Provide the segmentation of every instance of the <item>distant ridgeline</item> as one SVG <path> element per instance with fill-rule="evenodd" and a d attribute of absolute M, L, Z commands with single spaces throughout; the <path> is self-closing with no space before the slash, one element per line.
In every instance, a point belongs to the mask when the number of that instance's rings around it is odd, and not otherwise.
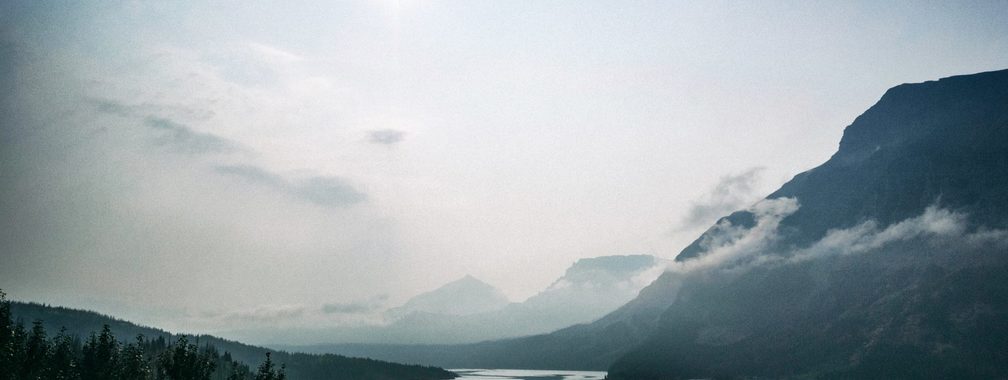
<path fill-rule="evenodd" d="M 8 302 L 0 291 L 0 380 L 44 379 L 205 380 L 284 380 L 345 379 L 380 380 L 409 379 L 452 379 L 457 375 L 439 368 L 400 364 L 328 354 L 323 355 L 277 352 L 205 335 L 199 336 L 176 335 L 157 329 L 144 327 L 93 312 L 30 303 Z M 257 365 L 255 370 L 250 369 L 250 365 Z"/>
<path fill-rule="evenodd" d="M 254 337 L 277 348 L 301 352 L 326 352 L 333 343 L 402 344 L 461 344 L 546 333 L 575 324 L 591 322 L 618 308 L 635 297 L 640 290 L 659 275 L 667 262 L 649 255 L 615 255 L 579 259 L 548 287 L 521 302 L 511 302 L 497 289 L 469 275 L 414 297 L 401 306 L 390 309 L 385 315 L 391 323 L 382 325 L 286 329 L 260 329 L 256 331 L 231 331 L 228 335 Z"/>
<path fill-rule="evenodd" d="M 760 203 L 722 218 L 676 258 L 677 262 L 628 304 L 592 323 L 573 326 L 549 334 L 464 345 L 395 346 L 391 345 L 331 345 L 326 351 L 463 368 L 608 369 L 609 379 L 769 378 L 1008 378 L 1008 69 L 894 87 L 845 130 L 837 153 L 821 166 L 798 175 Z"/>

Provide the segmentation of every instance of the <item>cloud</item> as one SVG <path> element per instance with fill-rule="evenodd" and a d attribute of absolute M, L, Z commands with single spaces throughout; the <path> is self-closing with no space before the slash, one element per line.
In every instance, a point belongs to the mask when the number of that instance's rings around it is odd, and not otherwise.
<path fill-rule="evenodd" d="M 332 303 L 323 305 L 321 309 L 323 313 L 330 314 L 356 314 L 370 312 L 375 310 L 374 305 L 358 302 L 351 302 L 349 303 Z"/>
<path fill-rule="evenodd" d="M 957 245 L 963 245 L 971 247 L 979 247 L 992 244 L 1008 244 L 1008 231 L 983 229 L 973 232 L 967 232 L 968 218 L 966 214 L 952 211 L 931 205 L 920 216 L 909 218 L 880 230 L 876 221 L 867 221 L 851 228 L 834 230 L 829 231 L 822 239 L 807 248 L 798 250 L 788 258 L 788 262 L 800 262 L 827 256 L 861 254 L 877 250 L 893 243 L 918 239 L 931 239 L 937 242 L 953 242 Z"/>
<path fill-rule="evenodd" d="M 217 167 L 216 170 L 221 173 L 237 176 L 258 184 L 278 188 L 282 188 L 290 186 L 286 180 L 280 176 L 253 165 L 227 165 Z"/>
<path fill-rule="evenodd" d="M 137 111 L 135 106 L 128 106 L 120 103 L 105 99 L 91 99 L 91 101 L 95 107 L 96 110 L 101 113 L 110 114 L 125 117 L 132 117 L 136 115 Z"/>
<path fill-rule="evenodd" d="M 159 145 L 169 147 L 178 153 L 195 154 L 228 153 L 237 150 L 237 144 L 227 139 L 211 134 L 193 131 L 191 128 L 167 118 L 155 117 L 147 117 L 144 121 L 145 125 L 164 132 L 154 142 Z"/>
<path fill-rule="evenodd" d="M 109 99 L 97 98 L 88 98 L 84 100 L 93 106 L 96 111 L 102 114 L 113 115 L 129 119 L 141 119 L 144 125 L 158 132 L 159 136 L 153 140 L 156 145 L 169 148 L 176 153 L 192 154 L 196 155 L 201 154 L 229 153 L 239 150 L 240 145 L 233 141 L 213 134 L 196 131 L 181 122 L 177 121 L 176 118 L 199 120 L 204 120 L 213 116 L 213 111 L 180 106 L 149 104 L 151 103 L 135 104 L 127 104 Z M 158 116 L 160 115 L 174 115 L 172 116 Z"/>
<path fill-rule="evenodd" d="M 388 295 L 380 294 L 365 299 L 347 302 L 334 302 L 316 306 L 304 303 L 290 304 L 266 304 L 248 308 L 219 311 L 207 311 L 188 315 L 182 317 L 189 326 L 227 326 L 238 329 L 274 329 L 279 327 L 310 326 L 327 326 L 372 324 L 384 322 L 379 312 L 384 310 Z"/>
<path fill-rule="evenodd" d="M 348 302 L 337 302 L 325 304 L 320 309 L 323 314 L 363 314 L 375 312 L 381 310 L 384 306 L 385 301 L 388 299 L 388 295 L 380 295 L 367 300 Z"/>
<path fill-rule="evenodd" d="M 144 102 L 137 104 L 130 104 L 106 98 L 94 97 L 86 97 L 84 102 L 93 106 L 99 113 L 115 115 L 128 118 L 162 117 L 175 118 L 180 118 L 188 120 L 206 120 L 212 118 L 216 113 L 212 110 L 200 107 L 195 107 L 176 104 L 157 104 L 148 102 Z"/>
<path fill-rule="evenodd" d="M 246 44 L 253 52 L 257 54 L 263 59 L 279 63 L 291 63 L 303 61 L 306 59 L 302 56 L 274 46 L 256 42 L 250 42 Z"/>
<path fill-rule="evenodd" d="M 747 210 L 753 215 L 755 222 L 751 228 L 732 225 L 730 221 L 724 220 L 710 230 L 709 239 L 705 243 L 707 250 L 700 254 L 697 258 L 675 263 L 669 266 L 669 271 L 686 272 L 710 268 L 743 267 L 750 265 L 753 259 L 771 249 L 779 238 L 778 229 L 780 221 L 800 208 L 797 198 L 775 198 L 758 202 Z"/>
<path fill-rule="evenodd" d="M 403 140 L 405 136 L 405 132 L 393 129 L 382 129 L 378 130 L 374 130 L 368 131 L 368 142 L 373 144 L 388 145 L 393 145 L 397 144 Z"/>
<path fill-rule="evenodd" d="M 214 320 L 225 321 L 233 323 L 271 323 L 300 318 L 305 315 L 306 307 L 299 305 L 262 305 L 252 309 L 231 311 L 222 313 L 204 313 L 203 317 Z"/>
<path fill-rule="evenodd" d="M 710 192 L 701 199 L 693 202 L 686 214 L 679 223 L 678 230 L 685 230 L 708 225 L 719 218 L 732 212 L 748 206 L 758 199 L 755 187 L 759 182 L 764 168 L 760 167 L 755 167 L 738 174 L 723 176 Z"/>
<path fill-rule="evenodd" d="M 779 198 L 761 201 L 748 210 L 754 215 L 755 225 L 750 228 L 733 225 L 725 219 L 709 231 L 709 238 L 705 243 L 706 251 L 700 254 L 697 258 L 671 264 L 668 271 L 683 273 L 709 269 L 737 271 L 744 270 L 760 265 L 775 265 L 795 263 L 838 255 L 865 254 L 878 251 L 895 243 L 917 240 L 924 240 L 932 243 L 972 248 L 987 247 L 992 245 L 1008 247 L 1008 230 L 980 229 L 968 233 L 968 215 L 931 205 L 922 214 L 882 228 L 873 219 L 848 228 L 830 230 L 818 241 L 804 248 L 795 248 L 779 243 L 779 221 L 798 210 L 799 204 L 795 198 Z"/>
<path fill-rule="evenodd" d="M 253 165 L 242 164 L 219 166 L 215 169 L 220 173 L 236 176 L 255 184 L 267 187 L 292 197 L 322 206 L 335 207 L 343 207 L 366 201 L 366 195 L 355 188 L 344 179 L 339 177 L 323 176 L 316 176 L 297 181 L 291 181 L 279 175 Z"/>

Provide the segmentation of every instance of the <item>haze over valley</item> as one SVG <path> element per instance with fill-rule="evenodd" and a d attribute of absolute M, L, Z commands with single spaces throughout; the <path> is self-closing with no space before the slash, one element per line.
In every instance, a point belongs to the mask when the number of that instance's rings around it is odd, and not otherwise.
<path fill-rule="evenodd" d="M 688 3 L 397 1 L 202 4 L 194 2 L 56 3 L 14 0 L 0 6 L 0 201 L 0 379 L 145 380 L 483 379 L 890 378 L 1005 378 L 1008 374 L 1008 124 L 1008 4 L 1001 2 Z"/>

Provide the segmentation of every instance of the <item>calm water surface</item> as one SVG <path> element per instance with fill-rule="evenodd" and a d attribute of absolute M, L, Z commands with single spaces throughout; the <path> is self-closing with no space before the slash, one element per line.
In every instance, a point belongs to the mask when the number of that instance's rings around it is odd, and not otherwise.
<path fill-rule="evenodd" d="M 524 380 L 600 380 L 605 378 L 607 372 L 593 371 L 572 371 L 550 370 L 522 370 L 500 369 L 451 369 L 449 370 L 460 375 L 459 380 L 513 380 L 517 379 Z"/>

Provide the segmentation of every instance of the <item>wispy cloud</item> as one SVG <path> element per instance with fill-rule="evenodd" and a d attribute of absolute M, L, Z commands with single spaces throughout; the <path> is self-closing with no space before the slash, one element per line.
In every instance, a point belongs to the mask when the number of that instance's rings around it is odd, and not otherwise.
<path fill-rule="evenodd" d="M 190 106 L 175 104 L 157 104 L 146 102 L 135 104 L 104 98 L 91 97 L 84 99 L 86 103 L 92 105 L 99 113 L 115 115 L 123 117 L 140 119 L 148 117 L 159 117 L 180 118 L 188 120 L 206 120 L 212 118 L 215 114 L 214 110 L 199 106 Z"/>
<path fill-rule="evenodd" d="M 284 188 L 290 186 L 288 182 L 283 177 L 253 165 L 229 165 L 225 166 L 219 166 L 216 170 L 221 173 L 237 176 L 257 184 L 277 188 Z"/>
<path fill-rule="evenodd" d="M 147 103 L 139 104 L 129 104 L 109 99 L 95 98 L 89 98 L 85 100 L 91 104 L 98 113 L 117 116 L 142 121 L 142 124 L 156 131 L 158 135 L 153 140 L 154 144 L 165 147 L 176 153 L 197 154 L 231 153 L 240 150 L 240 144 L 229 139 L 210 133 L 197 131 L 177 119 L 181 118 L 191 120 L 204 120 L 213 116 L 213 111 L 180 106 L 160 105 Z"/>
<path fill-rule="evenodd" d="M 719 218 L 737 210 L 747 207 L 758 199 L 755 187 L 759 182 L 764 168 L 760 167 L 754 167 L 740 173 L 721 177 L 718 183 L 701 199 L 692 202 L 690 208 L 680 222 L 677 229 L 684 230 L 707 226 Z"/>
<path fill-rule="evenodd" d="M 783 218 L 797 211 L 800 206 L 795 198 L 779 198 L 758 203 L 748 210 L 754 215 L 756 221 L 754 227 L 734 226 L 726 219 L 711 229 L 706 251 L 700 254 L 697 258 L 671 264 L 669 270 L 675 272 L 689 272 L 708 269 L 745 270 L 760 265 L 776 265 L 800 262 L 833 256 L 861 254 L 879 252 L 896 243 L 916 240 L 968 248 L 996 246 L 1008 248 L 1008 231 L 995 229 L 980 229 L 970 232 L 968 228 L 968 215 L 931 205 L 921 214 L 883 228 L 873 219 L 848 228 L 830 230 L 824 237 L 807 247 L 797 248 L 775 243 L 780 240 L 779 223 Z"/>
<path fill-rule="evenodd" d="M 105 99 L 90 99 L 98 112 L 107 114 L 111 114 L 124 117 L 130 117 L 135 116 L 138 112 L 137 107 L 133 106 L 128 106 L 124 104 Z"/>
<path fill-rule="evenodd" d="M 777 198 L 760 201 L 747 210 L 754 215 L 755 224 L 750 228 L 732 225 L 730 221 L 724 219 L 710 231 L 709 239 L 706 243 L 707 250 L 694 259 L 678 262 L 669 266 L 670 270 L 682 272 L 719 267 L 748 265 L 756 256 L 766 253 L 779 238 L 778 229 L 781 220 L 797 211 L 800 206 L 797 198 Z"/>
<path fill-rule="evenodd" d="M 167 147 L 178 153 L 194 154 L 227 153 L 237 151 L 237 144 L 230 140 L 208 133 L 197 132 L 182 124 L 167 118 L 155 117 L 149 117 L 144 120 L 144 124 L 162 132 L 161 136 L 155 139 L 156 144 Z"/>
<path fill-rule="evenodd" d="M 380 295 L 366 300 L 347 302 L 335 302 L 322 305 L 320 309 L 322 313 L 329 314 L 363 314 L 375 312 L 384 308 L 385 302 L 389 297 L 386 295 Z"/>
<path fill-rule="evenodd" d="M 828 256 L 861 254 L 877 250 L 893 243 L 918 239 L 932 239 L 938 242 L 953 242 L 957 245 L 971 247 L 1008 243 L 1008 231 L 986 229 L 967 233 L 968 215 L 940 208 L 932 204 L 921 215 L 907 219 L 881 229 L 876 221 L 868 221 L 847 229 L 831 230 L 820 240 L 807 248 L 799 250 L 789 257 L 788 262 L 799 262 Z"/>
<path fill-rule="evenodd" d="M 215 169 L 220 173 L 239 177 L 252 183 L 269 188 L 289 196 L 319 205 L 333 207 L 343 207 L 365 201 L 367 196 L 359 191 L 346 180 L 340 177 L 324 176 L 311 177 L 300 180 L 288 180 L 282 176 L 257 166 L 243 164 L 219 166 Z"/>
<path fill-rule="evenodd" d="M 262 305 L 255 308 L 243 310 L 238 310 L 221 313 L 203 313 L 202 318 L 224 321 L 232 323 L 271 323 L 290 320 L 299 318 L 305 315 L 306 309 L 303 305 Z"/>
<path fill-rule="evenodd" d="M 301 55 L 282 49 L 278 47 L 256 42 L 249 42 L 247 45 L 251 50 L 265 59 L 281 62 L 289 63 L 303 61 L 305 58 Z"/>
<path fill-rule="evenodd" d="M 373 144 L 388 145 L 394 145 L 399 143 L 405 138 L 405 132 L 393 129 L 381 129 L 379 130 L 372 130 L 368 132 L 368 142 Z"/>

